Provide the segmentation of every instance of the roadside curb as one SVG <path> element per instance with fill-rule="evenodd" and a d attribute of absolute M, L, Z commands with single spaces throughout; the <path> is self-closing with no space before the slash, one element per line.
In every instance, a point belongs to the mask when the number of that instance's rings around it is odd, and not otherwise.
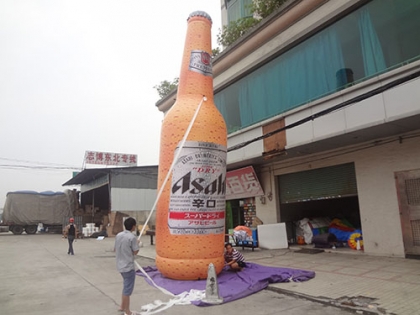
<path fill-rule="evenodd" d="M 360 307 L 354 307 L 340 303 L 335 300 L 323 297 L 317 297 L 295 292 L 285 289 L 274 287 L 269 285 L 266 289 L 267 290 L 281 294 L 283 294 L 294 297 L 301 298 L 314 302 L 316 302 L 346 310 L 352 311 L 358 314 L 367 315 L 377 315 L 379 314 L 384 315 L 388 314 L 389 315 L 396 315 L 385 311 L 378 310 L 376 311 L 372 310 L 368 310 L 364 308 Z"/>

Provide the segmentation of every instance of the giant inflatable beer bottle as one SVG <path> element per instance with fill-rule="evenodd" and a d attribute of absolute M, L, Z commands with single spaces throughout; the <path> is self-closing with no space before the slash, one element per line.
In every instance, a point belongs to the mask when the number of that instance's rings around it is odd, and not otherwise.
<path fill-rule="evenodd" d="M 156 223 L 156 264 L 160 272 L 168 278 L 184 280 L 206 279 L 209 264 L 213 263 L 218 274 L 222 269 L 224 264 L 225 189 L 227 132 L 224 120 L 214 103 L 211 58 L 211 18 L 207 13 L 200 11 L 191 13 L 189 18 L 176 102 L 166 115 L 162 124 L 158 184 L 158 190 L 163 184 L 174 161 L 174 165 L 157 204 Z M 194 121 L 193 117 L 200 103 L 202 105 Z M 183 139 L 189 129 L 188 137 Z"/>

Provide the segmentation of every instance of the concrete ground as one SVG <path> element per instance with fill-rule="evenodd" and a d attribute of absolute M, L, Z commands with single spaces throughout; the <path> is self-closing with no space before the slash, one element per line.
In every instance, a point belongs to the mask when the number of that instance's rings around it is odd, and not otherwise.
<path fill-rule="evenodd" d="M 372 257 L 361 254 L 353 255 L 326 253 L 311 255 L 298 253 L 288 250 L 267 250 L 257 249 L 253 252 L 249 249 L 242 250 L 247 260 L 264 265 L 288 267 L 317 271 L 316 277 L 308 282 L 272 284 L 268 289 L 239 300 L 220 305 L 208 307 L 199 307 L 191 305 L 172 307 L 159 314 L 195 314 L 199 312 L 203 315 L 218 313 L 263 314 L 283 314 L 288 315 L 299 314 L 324 315 L 360 313 L 373 314 L 420 314 L 420 261 L 395 258 Z M 114 238 L 105 238 L 104 240 L 88 239 L 79 240 L 74 244 L 75 256 L 67 255 L 67 241 L 57 234 L 15 235 L 9 233 L 0 233 L 0 314 L 29 314 L 33 315 L 48 314 L 84 314 L 119 315 L 117 311 L 121 298 L 122 279 L 115 267 L 115 257 L 113 250 Z M 143 278 L 138 277 L 131 301 L 132 309 L 140 311 L 141 307 L 157 300 L 167 301 L 171 298 L 146 283 Z M 155 249 L 154 245 L 150 245 L 149 237 L 145 235 L 142 239 L 144 246 L 135 260 L 143 267 L 154 265 Z"/>

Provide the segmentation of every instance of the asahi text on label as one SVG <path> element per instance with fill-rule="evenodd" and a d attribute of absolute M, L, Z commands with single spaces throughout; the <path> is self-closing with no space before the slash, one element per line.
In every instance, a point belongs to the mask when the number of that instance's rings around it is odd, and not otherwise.
<path fill-rule="evenodd" d="M 168 223 L 171 234 L 200 234 L 223 233 L 224 229 L 225 213 L 226 171 L 226 147 L 211 143 L 190 141 L 185 144 L 173 170 L 172 179 Z"/>

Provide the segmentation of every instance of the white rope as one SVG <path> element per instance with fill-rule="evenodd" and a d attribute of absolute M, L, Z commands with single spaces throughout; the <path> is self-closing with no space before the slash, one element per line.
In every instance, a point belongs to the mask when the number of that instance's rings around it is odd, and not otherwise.
<path fill-rule="evenodd" d="M 142 306 L 140 314 L 143 315 L 149 315 L 157 313 L 167 309 L 175 305 L 190 305 L 193 301 L 197 301 L 202 300 L 205 296 L 205 291 L 192 289 L 188 292 L 183 292 L 177 295 L 173 298 L 166 302 L 164 302 L 157 300 L 153 303 Z"/>
<path fill-rule="evenodd" d="M 168 302 L 164 302 L 157 300 L 153 303 L 141 307 L 143 311 L 139 314 L 146 315 L 151 315 L 167 309 L 174 305 L 182 305 L 191 304 L 192 301 L 200 300 L 205 297 L 205 291 L 195 290 L 190 290 L 190 292 L 186 292 L 176 295 L 157 285 L 139 264 L 135 261 L 137 267 L 154 286 L 162 292 L 173 297 Z M 142 247 L 140 240 L 149 221 L 154 211 L 168 180 L 173 169 L 190 132 L 202 105 L 203 101 L 207 101 L 207 97 L 203 96 L 182 139 L 177 152 L 175 156 L 158 193 L 157 197 L 147 218 L 141 230 L 138 240 Z"/>
<path fill-rule="evenodd" d="M 163 288 L 157 285 L 153 280 L 139 264 L 135 261 L 135 263 L 137 267 L 149 280 L 155 287 L 165 294 L 172 296 L 176 296 L 175 295 Z"/>
<path fill-rule="evenodd" d="M 192 127 L 201 108 L 203 101 L 207 101 L 207 99 L 204 95 L 198 106 L 186 131 L 182 140 L 180 144 L 178 151 L 174 157 L 173 161 L 168 171 L 159 191 L 157 197 L 147 218 L 144 224 L 143 225 L 142 229 L 138 238 L 139 241 L 144 231 L 146 226 L 150 219 L 153 213 L 160 198 L 164 188 L 168 180 L 178 158 L 189 134 Z"/>

